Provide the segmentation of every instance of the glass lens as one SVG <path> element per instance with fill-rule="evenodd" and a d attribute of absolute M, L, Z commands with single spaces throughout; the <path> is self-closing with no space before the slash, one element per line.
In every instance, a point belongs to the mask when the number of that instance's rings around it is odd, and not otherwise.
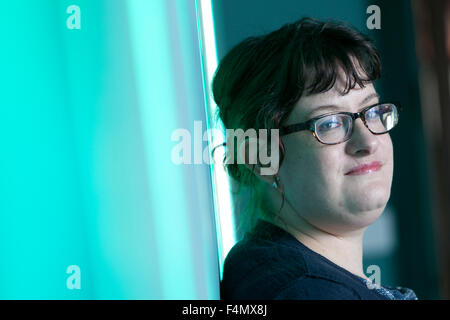
<path fill-rule="evenodd" d="M 366 123 L 370 130 L 374 133 L 383 133 L 388 131 L 392 129 L 397 124 L 398 120 L 398 112 L 396 106 L 392 104 L 382 104 L 372 107 L 366 111 L 365 116 Z"/>
<path fill-rule="evenodd" d="M 321 118 L 315 122 L 315 132 L 319 140 L 324 143 L 331 144 L 338 143 L 343 141 L 349 136 L 351 126 L 352 118 L 347 115 L 335 114 L 337 115 L 332 115 Z"/>

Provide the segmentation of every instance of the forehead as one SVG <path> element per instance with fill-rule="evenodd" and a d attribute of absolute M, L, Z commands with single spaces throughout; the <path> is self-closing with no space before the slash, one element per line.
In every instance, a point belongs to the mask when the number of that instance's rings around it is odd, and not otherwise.
<path fill-rule="evenodd" d="M 322 105 L 346 103 L 355 101 L 356 103 L 364 98 L 369 95 L 375 93 L 375 89 L 372 83 L 366 85 L 362 88 L 357 85 L 351 90 L 346 94 L 342 94 L 342 89 L 335 86 L 327 92 L 320 93 L 304 96 L 301 97 L 297 103 L 297 105 L 311 108 L 312 107 Z"/>
<path fill-rule="evenodd" d="M 350 90 L 347 94 L 343 95 L 341 86 L 336 85 L 327 92 L 319 93 L 301 97 L 296 104 L 289 118 L 299 121 L 305 121 L 308 119 L 304 119 L 310 115 L 319 115 L 316 113 L 324 113 L 332 111 L 339 111 L 356 112 L 365 107 L 364 103 L 373 101 L 377 98 L 375 89 L 372 83 L 366 85 L 362 88 L 357 85 L 354 89 Z M 321 108 L 328 105 L 331 108 Z"/>

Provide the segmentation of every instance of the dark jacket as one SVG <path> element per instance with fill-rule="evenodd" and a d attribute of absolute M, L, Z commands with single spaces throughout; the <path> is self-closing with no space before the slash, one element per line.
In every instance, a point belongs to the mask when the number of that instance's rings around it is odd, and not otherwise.
<path fill-rule="evenodd" d="M 261 299 L 265 300 L 278 299 L 290 300 L 303 299 L 368 299 L 372 300 L 387 299 L 405 299 L 410 300 L 418 299 L 411 289 L 398 287 L 394 288 L 387 287 L 369 288 L 365 279 L 355 275 L 340 267 L 324 257 L 308 248 L 290 234 L 277 226 L 263 220 L 259 220 L 253 232 L 245 234 L 244 238 L 231 249 L 225 260 L 223 276 L 221 283 L 221 299 L 230 300 Z"/>

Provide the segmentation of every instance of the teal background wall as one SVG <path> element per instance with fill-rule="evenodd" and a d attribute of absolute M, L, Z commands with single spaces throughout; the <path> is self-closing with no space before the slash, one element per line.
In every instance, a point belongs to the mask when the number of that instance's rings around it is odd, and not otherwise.
<path fill-rule="evenodd" d="M 218 261 L 209 165 L 175 165 L 171 160 L 171 151 L 175 144 L 170 137 L 176 128 L 185 128 L 193 132 L 194 120 L 206 121 L 195 5 L 195 1 L 97 0 L 19 0 L 0 3 L 1 73 L 0 146 L 0 299 L 218 299 Z M 66 8 L 74 4 L 81 8 L 81 30 L 68 29 Z M 67 289 L 68 265 L 78 265 L 81 271 L 81 289 Z"/>

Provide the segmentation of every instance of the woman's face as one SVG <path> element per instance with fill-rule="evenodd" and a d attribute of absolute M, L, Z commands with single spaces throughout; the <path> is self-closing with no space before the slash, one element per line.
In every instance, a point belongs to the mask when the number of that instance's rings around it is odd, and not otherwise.
<path fill-rule="evenodd" d="M 285 192 L 286 198 L 300 216 L 310 224 L 319 229 L 334 234 L 356 230 L 366 227 L 372 223 L 380 216 L 386 205 L 389 198 L 393 173 L 393 148 L 391 139 L 389 134 L 373 135 L 365 126 L 361 119 L 357 119 L 354 123 L 353 133 L 350 139 L 345 142 L 334 145 L 326 145 L 317 141 L 310 131 L 306 130 L 282 136 L 286 151 L 285 158 L 279 171 L 279 176 Z M 326 92 L 302 97 L 298 102 L 284 125 L 288 125 L 305 121 L 323 114 L 336 111 L 357 112 L 368 106 L 378 102 L 378 97 L 372 84 L 368 85 L 363 88 L 357 86 L 345 95 L 341 95 L 342 90 L 340 86 L 343 82 L 337 82 L 334 88 Z M 360 175 L 345 175 L 348 171 L 359 165 L 371 163 L 378 160 L 382 165 L 380 170 Z M 333 105 L 335 109 L 324 109 L 318 110 L 318 107 Z M 295 217 L 283 217 L 293 223 Z"/>

